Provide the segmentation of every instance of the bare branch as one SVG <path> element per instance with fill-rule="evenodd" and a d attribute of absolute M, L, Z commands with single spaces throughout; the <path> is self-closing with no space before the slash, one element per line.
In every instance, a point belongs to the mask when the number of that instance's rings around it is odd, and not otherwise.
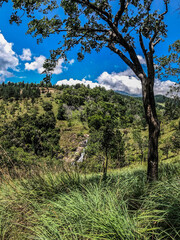
<path fill-rule="evenodd" d="M 157 41 L 153 43 L 153 47 L 157 45 L 162 39 L 163 38 L 159 38 L 158 40 L 157 38 Z"/>
<path fill-rule="evenodd" d="M 132 64 L 134 63 L 130 61 L 120 50 L 116 48 L 112 42 L 108 44 L 108 48 L 114 52 L 114 53 L 118 54 L 123 61 L 135 72 L 136 75 L 136 69 L 134 64 Z"/>
<path fill-rule="evenodd" d="M 142 49 L 143 53 L 145 57 L 147 66 L 149 65 L 149 61 L 147 53 L 147 49 L 145 49 L 145 48 L 142 36 L 141 32 L 139 32 L 139 37 L 140 45 Z"/>
<path fill-rule="evenodd" d="M 156 30 L 154 31 L 154 35 L 153 36 L 150 40 L 149 47 L 150 51 L 154 52 L 154 46 L 157 44 L 154 45 L 153 43 L 156 38 L 158 34 L 158 28 L 160 24 L 163 19 L 165 14 L 167 14 L 168 10 L 168 3 L 165 3 L 166 11 L 161 14 L 160 15 Z"/>
<path fill-rule="evenodd" d="M 165 12 L 164 12 L 160 15 L 161 21 L 163 19 L 165 14 L 167 14 L 168 10 L 168 3 L 166 1 L 165 5 L 165 9 L 166 7 Z"/>
<path fill-rule="evenodd" d="M 115 17 L 114 22 L 114 24 L 117 28 L 118 24 L 118 23 L 122 16 L 125 10 L 126 9 L 127 9 L 129 3 L 127 2 L 125 6 L 125 1 L 127 0 L 120 0 L 121 4 L 121 6 Z"/>

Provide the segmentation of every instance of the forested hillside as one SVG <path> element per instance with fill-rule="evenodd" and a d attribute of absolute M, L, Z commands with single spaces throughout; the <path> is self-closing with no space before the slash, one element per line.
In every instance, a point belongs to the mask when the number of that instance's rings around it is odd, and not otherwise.
<path fill-rule="evenodd" d="M 147 161 L 147 127 L 144 115 L 141 99 L 128 96 L 121 95 L 111 90 L 108 91 L 103 88 L 97 87 L 92 89 L 83 85 L 78 84 L 74 86 L 46 86 L 42 83 L 37 85 L 32 83 L 27 84 L 23 83 L 10 83 L 0 85 L 0 119 L 1 167 L 12 167 L 12 164 L 19 167 L 45 164 L 56 165 L 61 165 L 65 163 L 79 162 L 78 165 L 82 171 L 94 172 L 101 172 L 107 160 L 110 168 L 120 168 L 135 162 L 141 163 Z M 162 96 L 157 96 L 157 106 L 159 118 L 161 122 L 160 155 L 160 160 L 177 156 L 179 147 L 179 102 L 173 100 Z M 84 156 L 78 161 L 82 155 Z"/>

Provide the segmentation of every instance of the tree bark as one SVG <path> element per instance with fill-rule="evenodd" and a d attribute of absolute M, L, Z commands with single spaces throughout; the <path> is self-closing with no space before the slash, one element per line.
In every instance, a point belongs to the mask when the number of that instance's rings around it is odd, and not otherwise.
<path fill-rule="evenodd" d="M 149 125 L 149 141 L 148 158 L 148 164 L 147 175 L 147 179 L 149 182 L 153 181 L 158 180 L 158 142 L 160 127 L 158 123 L 156 126 L 151 122 Z"/>
<path fill-rule="evenodd" d="M 105 156 L 106 154 L 105 159 L 103 166 L 103 180 L 106 180 L 107 176 L 107 172 L 108 162 L 108 153 L 106 148 L 106 151 Z"/>
<path fill-rule="evenodd" d="M 158 141 L 160 130 L 160 123 L 159 123 L 156 111 L 154 93 L 153 89 L 154 83 L 154 79 L 147 79 L 146 77 L 142 83 L 143 100 L 145 112 L 146 120 L 148 124 L 149 130 L 149 137 L 148 156 L 148 163 L 147 176 L 147 180 L 150 182 L 157 180 L 158 180 Z"/>

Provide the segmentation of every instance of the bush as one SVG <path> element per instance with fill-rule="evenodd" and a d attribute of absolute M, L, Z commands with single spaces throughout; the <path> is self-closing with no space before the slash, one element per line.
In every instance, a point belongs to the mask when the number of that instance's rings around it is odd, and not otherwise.
<path fill-rule="evenodd" d="M 57 119 L 60 120 L 65 120 L 66 118 L 65 112 L 66 113 L 64 106 L 62 105 L 64 104 L 61 104 L 58 106 L 58 110 Z"/>
<path fill-rule="evenodd" d="M 47 98 L 51 97 L 51 93 L 49 91 L 46 95 L 46 97 L 49 97 Z"/>
<path fill-rule="evenodd" d="M 48 102 L 44 102 L 43 105 L 43 106 L 44 111 L 48 112 L 46 111 L 51 111 L 53 107 L 52 108 L 52 104 Z"/>

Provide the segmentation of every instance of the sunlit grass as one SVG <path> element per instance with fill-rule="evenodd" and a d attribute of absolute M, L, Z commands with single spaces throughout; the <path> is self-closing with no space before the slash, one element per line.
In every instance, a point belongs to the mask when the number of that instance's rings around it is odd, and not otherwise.
<path fill-rule="evenodd" d="M 172 163 L 162 164 L 160 167 L 159 181 L 153 184 L 146 183 L 146 171 L 144 166 L 127 168 L 119 171 L 111 171 L 105 183 L 102 179 L 100 174 L 96 174 L 80 175 L 75 172 L 57 172 L 48 170 L 32 172 L 25 178 L 19 178 L 13 179 L 6 174 L 2 175 L 2 179 L 0 199 L 0 239 L 6 240 L 11 239 L 68 239 L 122 239 L 127 240 L 136 239 L 173 239 L 175 240 L 180 238 L 180 181 L 179 177 L 180 173 L 180 163 Z"/>

